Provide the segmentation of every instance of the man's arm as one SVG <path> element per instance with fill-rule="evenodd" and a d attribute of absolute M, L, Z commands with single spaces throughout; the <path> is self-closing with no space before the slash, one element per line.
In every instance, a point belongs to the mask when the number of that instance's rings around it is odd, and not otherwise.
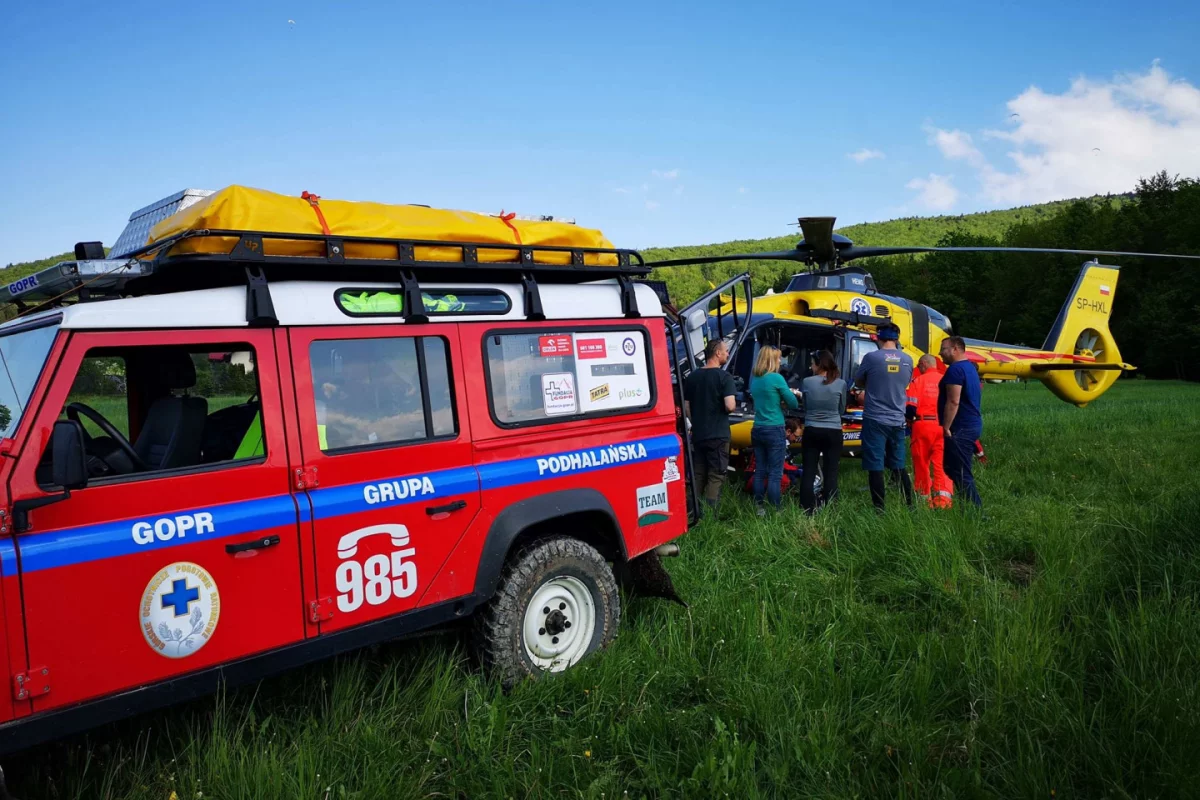
<path fill-rule="evenodd" d="M 726 372 L 723 376 L 722 384 L 724 393 L 724 405 L 726 412 L 733 412 L 736 407 L 736 385 L 732 376 Z"/>
<path fill-rule="evenodd" d="M 946 400 L 943 411 L 943 426 L 944 434 L 947 438 L 951 436 L 951 427 L 960 405 L 962 389 L 962 385 L 946 385 Z"/>

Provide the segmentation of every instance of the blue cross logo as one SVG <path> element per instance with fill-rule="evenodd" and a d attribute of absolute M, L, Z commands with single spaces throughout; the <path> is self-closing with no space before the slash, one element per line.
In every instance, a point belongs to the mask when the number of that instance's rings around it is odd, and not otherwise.
<path fill-rule="evenodd" d="M 187 615 L 191 602 L 199 601 L 199 593 L 198 588 L 191 588 L 187 587 L 186 579 L 175 579 L 173 583 L 173 589 L 171 593 L 162 596 L 161 605 L 163 609 L 174 606 L 174 615 L 178 617 Z"/>

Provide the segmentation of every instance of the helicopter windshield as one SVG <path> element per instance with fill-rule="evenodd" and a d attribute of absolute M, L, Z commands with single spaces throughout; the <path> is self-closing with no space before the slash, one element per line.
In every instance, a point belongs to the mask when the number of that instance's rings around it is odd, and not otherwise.
<path fill-rule="evenodd" d="M 866 272 L 855 271 L 838 274 L 808 273 L 794 275 L 788 285 L 786 291 L 836 290 L 845 290 L 869 293 L 875 293 L 876 289 L 872 276 Z"/>

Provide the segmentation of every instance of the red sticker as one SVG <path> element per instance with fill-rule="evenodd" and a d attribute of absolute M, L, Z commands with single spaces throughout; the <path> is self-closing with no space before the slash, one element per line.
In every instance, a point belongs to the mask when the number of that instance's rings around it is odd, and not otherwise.
<path fill-rule="evenodd" d="M 572 354 L 572 344 L 570 335 L 539 336 L 539 354 L 544 357 L 557 356 L 568 356 Z"/>
<path fill-rule="evenodd" d="M 606 358 L 606 343 L 604 339 L 581 339 L 577 341 L 577 355 L 580 360 Z"/>

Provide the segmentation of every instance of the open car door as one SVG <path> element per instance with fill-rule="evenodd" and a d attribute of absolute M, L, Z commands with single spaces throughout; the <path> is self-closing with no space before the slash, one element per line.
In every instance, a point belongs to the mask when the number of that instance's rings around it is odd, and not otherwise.
<path fill-rule="evenodd" d="M 704 349 L 712 338 L 724 339 L 731 353 L 737 350 L 748 333 L 753 300 L 750 273 L 743 273 L 729 280 L 702 296 L 679 312 L 676 322 L 672 324 L 672 343 L 678 376 L 681 383 L 692 370 L 702 366 Z"/>
<path fill-rule="evenodd" d="M 668 318 L 668 333 L 680 421 L 679 432 L 684 444 L 687 484 L 690 488 L 688 504 L 689 523 L 697 518 L 699 496 L 691 456 L 690 427 L 682 415 L 684 404 L 684 381 L 693 370 L 702 366 L 705 347 L 712 337 L 725 339 L 731 353 L 737 349 L 748 334 L 752 302 L 750 273 L 742 273 L 705 294 L 677 313 L 674 319 Z"/>

